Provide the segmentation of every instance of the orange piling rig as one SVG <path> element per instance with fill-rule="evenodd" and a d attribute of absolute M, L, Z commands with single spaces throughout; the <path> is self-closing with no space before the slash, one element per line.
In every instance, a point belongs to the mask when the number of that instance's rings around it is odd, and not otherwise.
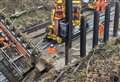
<path fill-rule="evenodd" d="M 96 11 L 101 11 L 101 12 L 105 11 L 106 7 L 108 4 L 108 0 L 96 0 L 95 5 Z"/>
<path fill-rule="evenodd" d="M 2 29 L 2 30 L 10 40 L 12 43 L 16 45 L 16 49 L 19 54 L 23 56 L 27 56 L 30 57 L 30 53 L 28 52 L 26 48 L 24 48 L 21 44 L 12 34 L 1 21 L 0 23 L 0 29 Z"/>

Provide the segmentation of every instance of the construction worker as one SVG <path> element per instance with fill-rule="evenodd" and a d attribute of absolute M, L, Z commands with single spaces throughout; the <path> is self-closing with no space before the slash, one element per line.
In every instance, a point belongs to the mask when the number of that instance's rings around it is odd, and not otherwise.
<path fill-rule="evenodd" d="M 49 48 L 48 46 L 48 54 L 54 54 L 58 51 L 57 50 L 53 44 L 51 44 Z"/>
<path fill-rule="evenodd" d="M 99 35 L 99 39 L 100 41 L 103 40 L 104 36 L 104 24 L 103 23 L 99 25 L 99 30 L 98 31 Z"/>

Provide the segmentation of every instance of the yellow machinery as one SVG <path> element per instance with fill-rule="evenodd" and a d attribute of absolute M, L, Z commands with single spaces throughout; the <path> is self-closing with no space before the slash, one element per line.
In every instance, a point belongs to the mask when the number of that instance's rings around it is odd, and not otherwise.
<path fill-rule="evenodd" d="M 51 40 L 56 42 L 58 43 L 62 43 L 64 41 L 63 37 L 65 37 L 66 29 L 68 27 L 67 24 L 62 22 L 61 24 L 61 20 L 65 18 L 65 0 L 55 0 L 54 8 L 52 9 L 51 18 L 51 25 L 48 26 L 47 31 L 47 40 Z M 97 9 L 95 10 L 100 11 L 104 9 L 104 6 L 102 9 L 101 7 L 107 4 L 106 3 L 105 1 L 107 0 L 82 0 L 84 1 L 78 0 L 72 0 L 73 6 L 73 21 L 72 19 L 73 23 L 73 34 L 76 34 L 80 32 L 80 14 L 81 14 L 80 12 L 84 3 L 86 3 L 88 8 L 93 9 Z"/>
<path fill-rule="evenodd" d="M 52 21 L 47 30 L 47 39 L 55 41 L 58 43 L 62 43 L 63 41 L 63 40 L 59 35 L 59 24 L 60 20 L 65 18 L 65 1 L 63 0 L 56 0 L 54 6 L 54 7 L 51 14 L 51 21 Z M 73 0 L 73 26 L 75 27 L 79 27 L 80 25 L 80 7 L 81 3 L 80 0 Z"/>

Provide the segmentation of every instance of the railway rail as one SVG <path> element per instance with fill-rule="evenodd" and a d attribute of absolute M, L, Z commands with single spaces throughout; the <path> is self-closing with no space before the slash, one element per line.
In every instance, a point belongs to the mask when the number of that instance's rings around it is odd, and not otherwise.
<path fill-rule="evenodd" d="M 25 33 L 25 32 L 29 34 L 30 33 L 34 32 L 38 30 L 40 30 L 47 27 L 50 23 L 50 21 L 46 21 L 46 22 L 35 24 L 32 25 L 28 27 L 24 30 L 21 32 Z"/>

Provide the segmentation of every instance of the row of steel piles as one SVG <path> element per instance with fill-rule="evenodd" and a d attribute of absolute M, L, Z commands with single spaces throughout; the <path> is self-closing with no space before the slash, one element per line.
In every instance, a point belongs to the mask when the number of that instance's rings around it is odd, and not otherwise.
<path fill-rule="evenodd" d="M 68 65 L 70 63 L 71 59 L 71 55 L 69 54 L 71 54 L 70 50 L 71 52 L 72 42 L 72 32 L 73 28 L 72 21 L 72 0 L 66 0 L 66 20 L 68 23 L 68 30 L 66 39 L 65 44 L 65 65 Z M 81 30 L 80 37 L 80 57 L 85 57 L 86 55 L 86 25 L 85 21 L 84 16 L 81 16 L 81 23 L 80 28 L 81 26 L 80 32 Z M 109 36 L 110 20 L 110 12 L 111 4 L 109 4 L 106 8 L 105 12 L 105 16 L 104 27 L 105 27 L 104 32 L 104 41 L 105 43 L 109 40 Z M 93 34 L 93 48 L 97 48 L 96 47 L 98 44 L 98 36 L 99 20 L 99 12 L 95 10 L 94 11 L 94 19 Z M 120 9 L 119 11 L 120 5 L 119 7 L 119 2 L 115 2 L 115 9 L 114 24 L 113 31 L 113 35 L 115 38 L 118 34 L 119 22 L 119 15 Z"/>
<path fill-rule="evenodd" d="M 106 8 L 105 12 L 105 16 L 104 27 L 105 27 L 104 32 L 104 43 L 106 43 L 109 39 L 109 35 L 110 21 L 110 11 L 111 5 L 110 2 Z M 95 9 L 94 12 L 94 23 L 93 36 L 93 48 L 97 47 L 95 46 L 98 45 L 98 35 L 99 21 L 99 11 L 98 13 Z M 119 6 L 120 3 L 119 2 L 115 2 L 115 13 L 114 20 L 113 33 L 113 37 L 117 37 L 118 35 L 119 24 L 119 20 L 120 10 L 119 11 L 120 5 Z"/>

